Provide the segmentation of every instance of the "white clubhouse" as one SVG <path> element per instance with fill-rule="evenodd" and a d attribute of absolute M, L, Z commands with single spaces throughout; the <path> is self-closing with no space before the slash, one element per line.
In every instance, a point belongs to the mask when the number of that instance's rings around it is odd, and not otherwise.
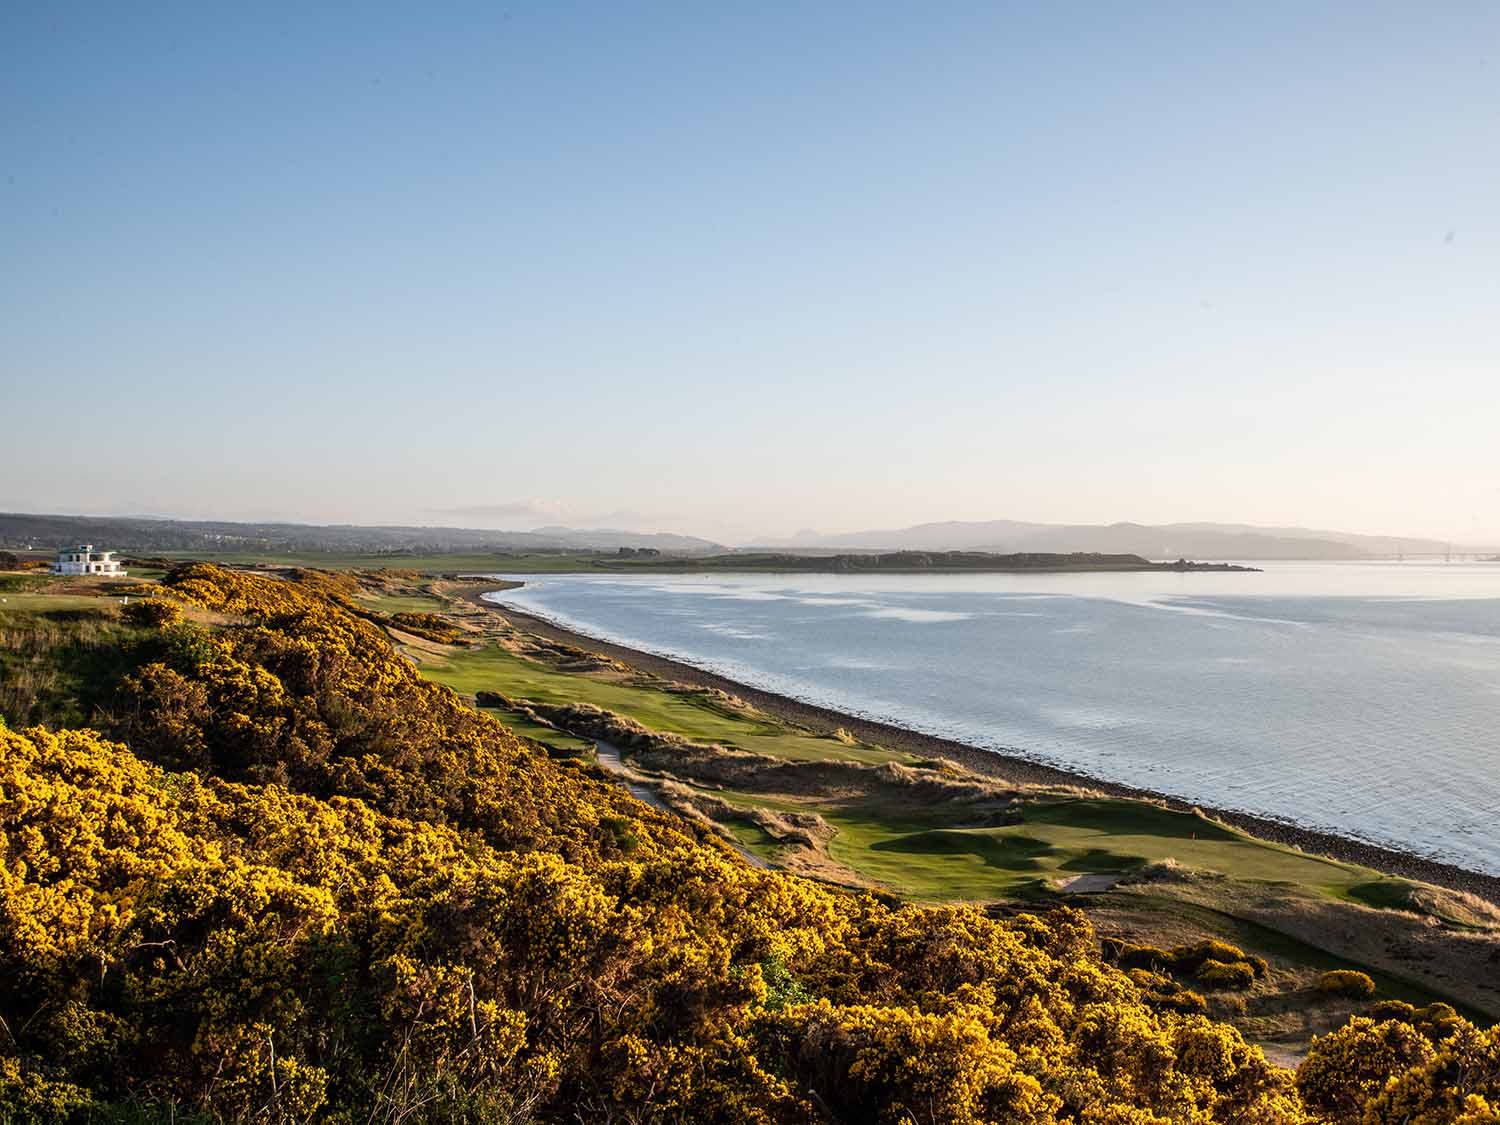
<path fill-rule="evenodd" d="M 113 558 L 114 551 L 96 551 L 92 544 L 83 544 L 61 550 L 51 570 L 53 575 L 88 575 L 123 576 L 127 573 L 122 569 L 119 562 Z"/>

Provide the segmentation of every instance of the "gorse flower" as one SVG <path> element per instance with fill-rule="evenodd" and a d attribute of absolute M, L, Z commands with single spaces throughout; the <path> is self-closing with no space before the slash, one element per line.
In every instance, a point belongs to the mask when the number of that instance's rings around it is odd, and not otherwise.
<path fill-rule="evenodd" d="M 0 732 L 0 1122 L 200 1115 L 210 1120 L 897 1122 L 1264 1122 L 1481 1120 L 1496 1095 L 1496 1040 L 1464 1023 L 1438 1044 L 1410 1023 L 1361 1021 L 1319 1042 L 1297 1083 L 1232 1030 L 1172 1001 L 1172 982 L 1144 964 L 1131 975 L 1101 961 L 1087 919 L 1071 910 L 998 921 L 976 908 L 901 906 L 748 865 L 706 832 L 647 808 L 573 761 L 547 759 L 445 689 L 424 682 L 373 625 L 348 612 L 336 581 L 278 581 L 196 564 L 169 575 L 164 593 L 240 623 L 209 630 L 162 615 L 163 643 L 119 691 L 119 742 L 89 730 Z M 1205 946 L 1201 964 L 1250 964 Z"/>

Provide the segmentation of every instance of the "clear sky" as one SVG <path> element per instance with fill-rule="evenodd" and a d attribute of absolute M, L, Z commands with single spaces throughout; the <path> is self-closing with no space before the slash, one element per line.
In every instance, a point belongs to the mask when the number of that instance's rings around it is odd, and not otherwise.
<path fill-rule="evenodd" d="M 549 522 L 687 530 L 733 539 L 953 519 L 1011 518 L 1063 522 L 1226 520 L 1500 541 L 1500 3 L 1452 3 L 494 3 L 6 4 L 0 7 L 0 509 L 526 527 Z"/>

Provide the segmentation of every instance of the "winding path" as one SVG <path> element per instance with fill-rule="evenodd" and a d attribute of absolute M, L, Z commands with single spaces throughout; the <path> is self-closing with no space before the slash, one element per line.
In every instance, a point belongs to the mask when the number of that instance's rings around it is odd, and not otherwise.
<path fill-rule="evenodd" d="M 595 739 L 596 759 L 601 768 L 618 778 L 628 791 L 640 801 L 660 811 L 673 815 L 679 815 L 661 800 L 641 775 L 623 763 L 620 749 L 611 742 Z M 772 865 L 733 839 L 726 839 L 750 865 L 764 869 L 771 869 Z"/>

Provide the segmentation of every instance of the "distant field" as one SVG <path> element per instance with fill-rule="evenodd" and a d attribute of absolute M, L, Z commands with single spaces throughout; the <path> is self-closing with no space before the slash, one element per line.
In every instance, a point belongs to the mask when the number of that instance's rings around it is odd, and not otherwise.
<path fill-rule="evenodd" d="M 580 753 L 590 753 L 594 748 L 591 740 L 580 738 L 536 723 L 519 712 L 499 707 L 487 707 L 482 709 L 519 735 L 555 748 Z"/>
<path fill-rule="evenodd" d="M 921 552 L 820 556 L 752 552 L 705 555 L 620 556 L 617 552 L 523 553 L 484 552 L 416 554 L 325 552 L 268 553 L 196 550 L 143 552 L 153 558 L 201 559 L 229 564 L 295 566 L 338 570 L 391 569 L 446 573 L 556 573 L 605 571 L 623 573 L 767 572 L 828 573 L 1079 573 L 1173 569 L 1171 565 L 1152 563 L 1136 556 L 1082 555 L 993 555 L 977 552 Z M 1190 564 L 1195 569 L 1242 569 L 1220 564 Z"/>
<path fill-rule="evenodd" d="M 151 552 L 151 557 L 178 560 L 201 560 L 242 565 L 296 566 L 334 570 L 388 569 L 448 573 L 546 573 L 591 570 L 595 560 L 614 559 L 615 555 L 556 554 L 512 555 L 489 553 L 400 555 L 388 553 L 317 553 L 269 554 L 238 552 L 164 552 Z"/>

